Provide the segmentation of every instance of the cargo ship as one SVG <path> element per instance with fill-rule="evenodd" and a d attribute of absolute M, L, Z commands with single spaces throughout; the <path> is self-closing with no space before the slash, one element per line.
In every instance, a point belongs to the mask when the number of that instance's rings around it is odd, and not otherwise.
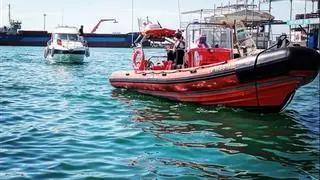
<path fill-rule="evenodd" d="M 21 26 L 22 22 L 20 21 L 12 20 L 10 14 L 10 4 L 9 6 L 9 27 L 3 26 L 5 27 L 0 27 L 0 46 L 45 46 L 51 37 L 51 33 L 47 31 L 39 31 L 21 30 Z M 138 36 L 140 32 L 133 32 L 121 34 L 111 34 L 113 33 L 107 34 L 96 34 L 95 32 L 99 26 L 102 22 L 112 20 L 117 21 L 114 19 L 101 19 L 98 23 L 92 30 L 90 33 L 84 33 L 84 38 L 87 42 L 89 47 L 131 47 L 133 43 Z"/>
<path fill-rule="evenodd" d="M 51 33 L 44 31 L 31 31 L 15 29 L 11 28 L 15 26 L 10 26 L 10 28 L 3 28 L 0 31 L 0 45 L 13 46 L 45 46 L 51 37 Z M 139 34 L 138 32 L 133 32 L 125 34 L 105 34 L 85 33 L 84 38 L 87 42 L 90 47 L 130 47 Z M 16 22 L 11 21 L 15 24 Z"/>

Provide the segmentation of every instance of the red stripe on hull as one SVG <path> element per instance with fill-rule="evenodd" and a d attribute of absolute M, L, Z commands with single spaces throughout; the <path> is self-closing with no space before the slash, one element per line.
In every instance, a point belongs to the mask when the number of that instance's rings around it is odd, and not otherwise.
<path fill-rule="evenodd" d="M 302 71 L 291 72 L 288 76 L 283 76 L 259 81 L 256 85 L 254 82 L 243 84 L 239 82 L 236 75 L 230 75 L 207 80 L 201 80 L 187 83 L 167 84 L 158 84 L 131 82 L 111 82 L 114 87 L 119 87 L 131 89 L 147 94 L 184 102 L 200 103 L 206 105 L 222 105 L 236 107 L 278 107 L 281 109 L 285 104 L 291 94 L 302 84 L 304 84 L 305 79 L 315 73 L 314 72 Z"/>
<path fill-rule="evenodd" d="M 257 85 L 263 87 L 258 87 L 258 96 L 259 100 L 257 102 L 256 90 L 254 84 L 246 85 L 241 88 L 232 90 L 228 90 L 224 92 L 219 92 L 217 93 L 213 91 L 202 95 L 194 95 L 187 94 L 180 93 L 182 94 L 168 92 L 141 90 L 137 90 L 139 92 L 156 96 L 163 97 L 180 101 L 185 102 L 189 102 L 202 104 L 207 105 L 221 105 L 237 107 L 242 107 L 265 106 L 282 106 L 287 96 L 294 92 L 294 91 L 300 82 L 295 80 L 288 82 L 266 86 L 261 84 Z"/>

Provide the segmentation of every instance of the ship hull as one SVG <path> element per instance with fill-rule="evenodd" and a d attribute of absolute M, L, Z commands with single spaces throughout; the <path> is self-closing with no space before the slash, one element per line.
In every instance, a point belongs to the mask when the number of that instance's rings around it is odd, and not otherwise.
<path fill-rule="evenodd" d="M 0 46 L 46 46 L 46 45 L 49 40 L 51 36 L 51 34 L 46 32 L 47 31 L 23 31 L 15 35 L 6 34 L 4 33 L 0 33 Z M 87 41 L 89 47 L 131 47 L 133 41 L 138 37 L 138 33 L 129 33 L 127 34 L 85 34 L 83 39 Z"/>

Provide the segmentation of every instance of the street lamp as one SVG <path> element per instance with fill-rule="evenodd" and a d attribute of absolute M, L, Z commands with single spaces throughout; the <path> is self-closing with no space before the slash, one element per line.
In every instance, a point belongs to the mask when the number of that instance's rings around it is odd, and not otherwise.
<path fill-rule="evenodd" d="M 43 29 L 46 30 L 46 14 L 44 12 L 43 16 L 44 16 Z"/>

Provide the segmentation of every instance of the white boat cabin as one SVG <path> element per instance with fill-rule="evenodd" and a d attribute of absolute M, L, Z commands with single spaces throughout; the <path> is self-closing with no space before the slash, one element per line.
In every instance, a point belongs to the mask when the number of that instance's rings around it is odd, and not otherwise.
<path fill-rule="evenodd" d="M 80 47 L 84 45 L 83 37 L 80 37 L 78 32 L 78 28 L 74 27 L 62 26 L 64 27 L 58 27 L 54 29 L 52 33 L 51 40 L 53 43 L 54 44 L 59 45 L 65 47 L 72 46 L 72 48 Z"/>

